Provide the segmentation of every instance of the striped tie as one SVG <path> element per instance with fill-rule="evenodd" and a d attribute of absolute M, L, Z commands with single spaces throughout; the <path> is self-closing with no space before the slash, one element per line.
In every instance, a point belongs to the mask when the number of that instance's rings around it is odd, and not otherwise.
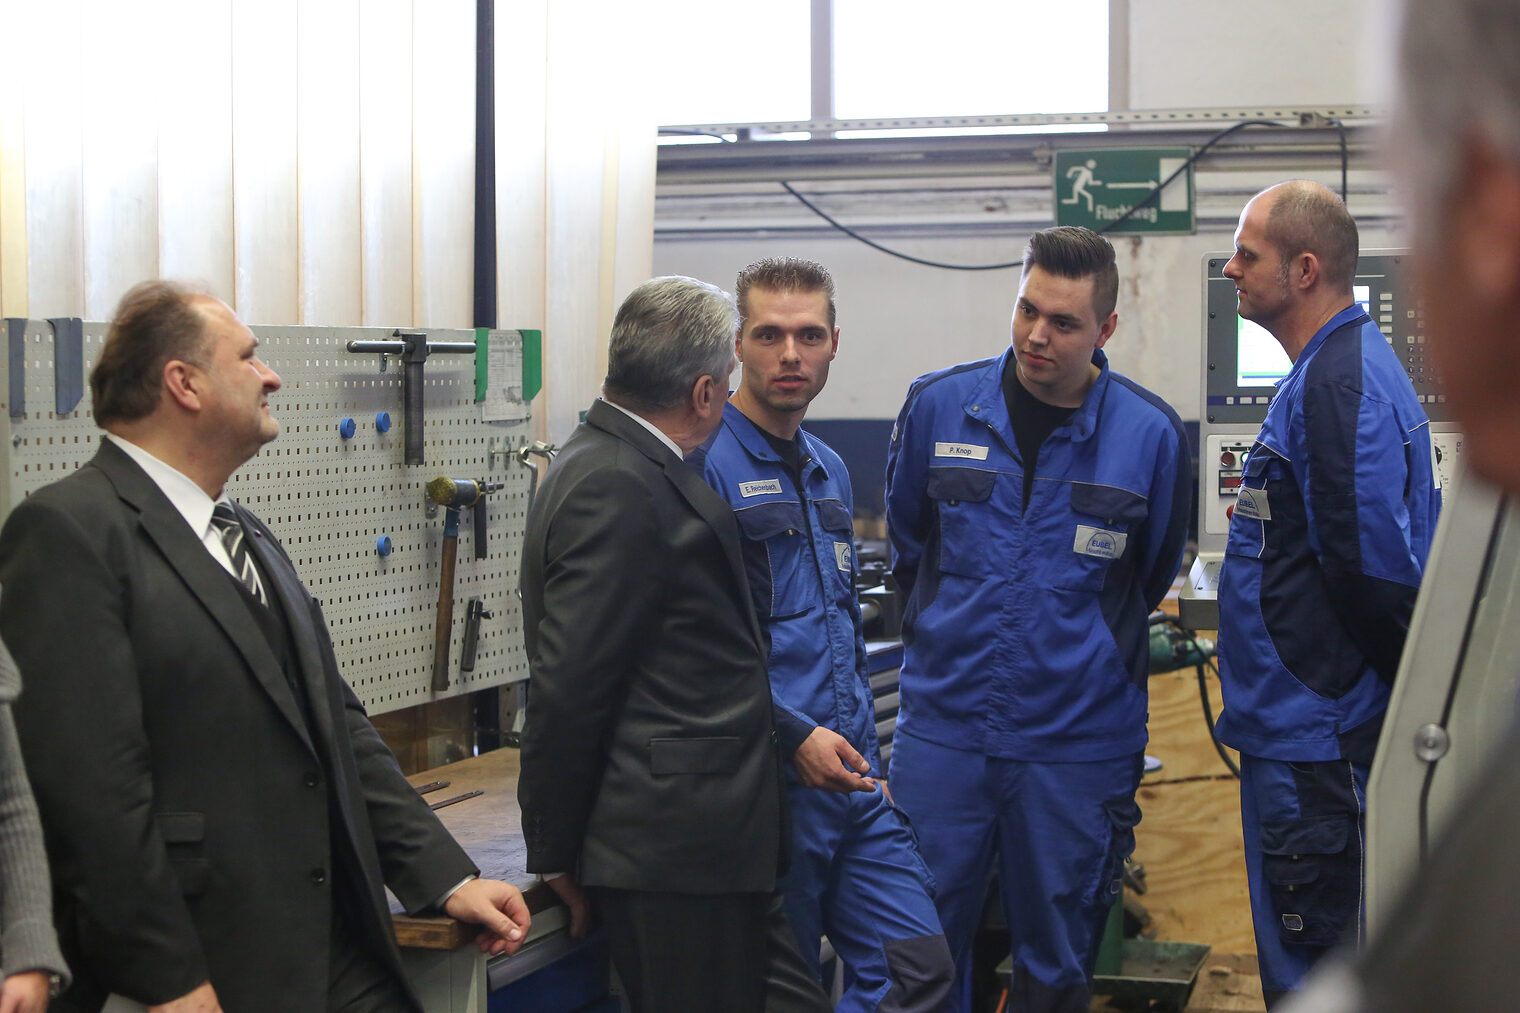
<path fill-rule="evenodd" d="M 215 504 L 212 520 L 226 549 L 236 575 L 247 590 L 262 604 L 267 606 L 268 602 L 258 571 L 245 543 L 244 530 L 230 503 L 223 501 Z"/>

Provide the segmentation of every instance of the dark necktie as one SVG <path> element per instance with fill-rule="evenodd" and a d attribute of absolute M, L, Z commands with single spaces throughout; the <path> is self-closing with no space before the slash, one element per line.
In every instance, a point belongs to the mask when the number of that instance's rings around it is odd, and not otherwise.
<path fill-rule="evenodd" d="M 258 571 L 246 544 L 244 530 L 230 503 L 218 501 L 214 508 L 212 522 L 216 528 L 231 561 L 235 575 L 249 592 L 262 604 L 268 606 L 268 601 Z"/>

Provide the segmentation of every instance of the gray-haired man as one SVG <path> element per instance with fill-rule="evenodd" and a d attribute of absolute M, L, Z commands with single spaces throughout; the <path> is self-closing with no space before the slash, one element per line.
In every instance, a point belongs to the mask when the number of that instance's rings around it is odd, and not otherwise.
<path fill-rule="evenodd" d="M 521 585 L 531 680 L 519 791 L 530 871 L 542 874 L 573 910 L 572 932 L 583 932 L 588 894 L 607 928 L 613 959 L 637 1013 L 826 1011 L 829 1003 L 797 952 L 774 888 L 784 849 L 781 772 L 773 731 L 764 642 L 750 599 L 732 510 L 684 460 L 720 423 L 734 361 L 735 307 L 727 292 L 693 279 L 667 276 L 642 284 L 623 302 L 613 323 L 603 393 L 552 465 L 530 509 L 522 557 Z"/>

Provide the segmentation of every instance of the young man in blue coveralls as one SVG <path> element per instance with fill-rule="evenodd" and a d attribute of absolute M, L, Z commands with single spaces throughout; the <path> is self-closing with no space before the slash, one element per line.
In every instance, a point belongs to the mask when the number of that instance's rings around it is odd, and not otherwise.
<path fill-rule="evenodd" d="M 897 581 L 907 594 L 900 710 L 892 759 L 892 788 L 914 821 L 938 886 L 937 907 L 961 975 L 959 1011 L 970 1009 L 970 948 L 995 866 L 1013 945 L 1009 1011 L 1087 1011 L 1092 963 L 1108 910 L 1120 898 L 1122 863 L 1132 849 L 1147 716 L 1148 618 L 1178 573 L 1190 516 L 1189 457 L 1181 422 L 1164 401 L 1111 370 L 1101 349 L 1116 329 L 1117 276 L 1114 252 L 1107 240 L 1086 229 L 1064 227 L 1035 232 L 1025 249 L 1010 348 L 998 356 L 926 374 L 912 384 L 892 437 L 887 472 L 887 516 Z"/>
<path fill-rule="evenodd" d="M 832 449 L 799 428 L 810 402 L 823 389 L 838 343 L 832 279 L 823 267 L 810 261 L 786 258 L 759 261 L 739 273 L 736 292 L 741 321 L 735 349 L 744 372 L 705 455 L 705 476 L 735 510 L 755 607 L 770 641 L 768 665 L 783 756 L 788 756 L 788 792 L 793 828 L 791 868 L 779 885 L 801 950 L 817 971 L 823 933 L 844 962 L 846 989 L 837 1010 L 936 1013 L 949 993 L 953 970 L 930 894 L 929 877 L 907 821 L 893 803 L 882 775 L 860 615 L 855 592 L 851 486 L 844 465 Z"/>
<path fill-rule="evenodd" d="M 1294 366 L 1279 384 L 1247 463 L 1232 517 L 1220 583 L 1220 661 L 1224 710 L 1217 727 L 1219 739 L 1240 751 L 1242 820 L 1248 878 L 1263 990 L 1270 1008 L 1328 948 L 1361 932 L 1366 779 L 1438 517 L 1440 497 L 1427 418 L 1388 339 L 1352 296 L 1359 244 L 1356 225 L 1338 197 L 1319 184 L 1293 180 L 1264 190 L 1247 204 L 1235 235 L 1235 252 L 1223 271 L 1237 286 L 1240 316 L 1264 326 L 1283 346 Z"/>

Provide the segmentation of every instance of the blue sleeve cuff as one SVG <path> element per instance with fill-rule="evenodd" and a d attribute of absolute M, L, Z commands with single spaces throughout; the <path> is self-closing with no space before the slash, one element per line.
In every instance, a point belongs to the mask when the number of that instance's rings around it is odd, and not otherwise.
<path fill-rule="evenodd" d="M 778 703 L 774 708 L 775 725 L 784 759 L 790 760 L 797 750 L 818 725 L 814 722 Z"/>

